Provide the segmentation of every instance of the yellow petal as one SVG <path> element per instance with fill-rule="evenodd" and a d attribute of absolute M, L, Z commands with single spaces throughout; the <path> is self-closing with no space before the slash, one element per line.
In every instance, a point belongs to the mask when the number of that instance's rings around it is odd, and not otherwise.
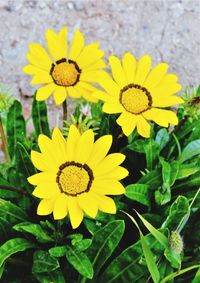
<path fill-rule="evenodd" d="M 139 85 L 143 85 L 143 83 L 144 83 L 147 76 L 150 70 L 151 66 L 151 57 L 148 55 L 144 55 L 138 62 L 137 67 L 135 79 L 134 83 Z"/>
<path fill-rule="evenodd" d="M 109 58 L 109 62 L 111 67 L 112 73 L 112 75 L 115 81 L 120 87 L 121 88 L 123 88 L 126 84 L 127 86 L 127 82 L 125 74 L 120 61 L 116 56 L 110 56 Z"/>
<path fill-rule="evenodd" d="M 96 92 L 97 89 L 94 87 L 84 82 L 81 82 L 81 81 L 75 86 L 75 91 L 76 89 L 77 93 L 81 94 L 82 97 L 91 102 L 97 102 L 98 100 L 97 98 L 93 96 L 93 93 Z"/>
<path fill-rule="evenodd" d="M 171 95 L 176 93 L 181 90 L 182 86 L 179 84 L 176 83 L 172 84 L 159 84 L 158 86 L 151 90 L 151 94 L 153 97 L 153 101 L 156 98 L 164 98 Z"/>
<path fill-rule="evenodd" d="M 44 183 L 45 181 L 49 182 L 54 181 L 55 183 L 56 179 L 56 175 L 53 174 L 48 172 L 42 172 L 35 174 L 27 178 L 28 182 L 33 185 L 39 185 L 40 183 Z"/>
<path fill-rule="evenodd" d="M 115 203 L 112 198 L 106 196 L 100 195 L 96 195 L 96 198 L 98 202 L 98 206 L 100 211 L 112 214 L 115 214 L 116 212 L 116 207 Z"/>
<path fill-rule="evenodd" d="M 89 159 L 87 160 L 87 164 L 92 168 L 98 164 L 99 162 L 103 160 L 103 159 L 107 154 L 111 146 L 112 142 L 112 136 L 110 135 L 106 135 L 101 137 L 94 143 L 94 144 L 92 152 Z"/>
<path fill-rule="evenodd" d="M 71 224 L 73 229 L 76 229 L 81 223 L 83 219 L 83 212 L 79 205 L 78 206 L 77 197 L 69 197 L 68 202 L 68 208 Z"/>
<path fill-rule="evenodd" d="M 150 126 L 146 120 L 140 115 L 138 115 L 137 118 L 137 127 L 138 133 L 142 136 L 146 138 L 150 137 Z"/>
<path fill-rule="evenodd" d="M 101 58 L 100 60 L 99 60 L 93 64 L 83 69 L 87 72 L 89 71 L 93 71 L 99 69 L 106 68 L 107 67 L 105 63 Z"/>
<path fill-rule="evenodd" d="M 54 199 L 44 199 L 42 200 L 41 200 L 38 206 L 37 210 L 37 214 L 42 216 L 43 215 L 48 215 L 52 213 L 54 204 Z"/>
<path fill-rule="evenodd" d="M 128 170 L 120 166 L 117 167 L 113 170 L 108 173 L 106 173 L 103 175 L 98 176 L 97 180 L 110 179 L 120 180 L 123 179 L 129 175 L 129 174 Z"/>
<path fill-rule="evenodd" d="M 54 100 L 56 104 L 57 105 L 58 105 L 62 104 L 65 100 L 67 96 L 66 88 L 62 86 L 57 86 L 53 94 Z"/>
<path fill-rule="evenodd" d="M 48 71 L 50 70 L 52 65 L 52 61 L 47 52 L 40 44 L 34 43 L 29 44 L 30 52 L 27 58 L 33 65 L 40 67 L 45 70 Z"/>
<path fill-rule="evenodd" d="M 69 59 L 76 61 L 77 58 L 81 52 L 84 46 L 84 37 L 82 33 L 78 30 L 76 30 L 74 36 L 72 40 L 69 56 Z"/>
<path fill-rule="evenodd" d="M 38 170 L 43 171 L 49 170 L 53 169 L 52 164 L 49 164 L 50 159 L 48 159 L 44 156 L 45 155 L 32 150 L 31 153 L 31 159 L 33 164 Z"/>
<path fill-rule="evenodd" d="M 60 31 L 58 36 L 59 40 L 59 42 L 61 50 L 61 54 L 63 57 L 64 58 L 68 57 L 67 56 L 68 47 L 67 44 L 67 27 L 63 27 Z"/>
<path fill-rule="evenodd" d="M 68 137 L 67 140 L 67 156 L 69 161 L 72 161 L 73 160 L 75 156 L 76 148 L 78 141 L 80 137 L 80 134 L 77 128 L 73 125 L 70 126 Z"/>
<path fill-rule="evenodd" d="M 143 113 L 144 117 L 149 120 L 151 120 L 158 124 L 159 125 L 164 127 L 168 127 L 170 123 L 174 125 L 177 125 L 178 123 L 178 119 L 175 113 L 169 110 L 160 109 L 154 108 L 151 109 Z"/>
<path fill-rule="evenodd" d="M 126 156 L 120 153 L 113 153 L 108 155 L 96 166 L 94 173 L 95 175 L 96 176 L 94 177 L 99 176 L 108 172 L 112 171 L 112 170 L 123 162 Z"/>
<path fill-rule="evenodd" d="M 91 70 L 93 71 L 83 72 L 81 73 L 80 78 L 81 81 L 90 82 L 97 82 L 98 80 L 99 71 L 97 71 Z"/>
<path fill-rule="evenodd" d="M 99 49 L 98 48 L 99 43 L 92 43 L 83 48 L 83 49 L 80 54 L 76 60 L 77 63 L 80 68 L 82 69 L 94 64 L 100 60 L 104 55 L 104 51 L 103 51 Z"/>
<path fill-rule="evenodd" d="M 106 103 L 108 102 L 104 103 L 103 108 L 102 107 L 103 112 L 110 114 L 121 113 L 124 109 L 122 105 L 118 102 L 119 103 Z"/>
<path fill-rule="evenodd" d="M 81 97 L 80 93 L 78 93 L 75 87 L 71 86 L 72 87 L 67 87 L 67 92 L 70 97 L 75 98 L 80 98 Z"/>
<path fill-rule="evenodd" d="M 47 44 L 49 51 L 51 54 L 54 60 L 57 61 L 63 58 L 66 58 L 67 52 L 66 44 L 63 46 L 64 37 L 66 37 L 66 28 L 63 28 L 63 30 L 61 30 L 60 35 L 54 32 L 53 30 L 49 29 L 47 30 L 46 35 Z"/>
<path fill-rule="evenodd" d="M 51 76 L 48 72 L 41 70 L 38 69 L 37 73 L 34 75 L 32 81 L 31 79 L 31 84 L 40 84 L 49 83 L 53 82 L 53 80 Z"/>
<path fill-rule="evenodd" d="M 133 132 L 135 128 L 137 123 L 137 119 L 135 115 L 130 116 L 132 117 L 129 116 L 129 119 L 126 120 L 126 124 L 125 122 L 122 126 L 123 133 L 127 136 L 128 136 Z"/>
<path fill-rule="evenodd" d="M 94 134 L 92 130 L 88 130 L 84 132 L 79 139 L 78 143 L 77 144 L 75 161 L 76 161 L 83 164 L 87 161 L 90 156 L 93 149 L 94 139 Z"/>
<path fill-rule="evenodd" d="M 95 97 L 98 99 L 102 100 L 106 102 L 110 102 L 110 103 L 118 101 L 114 96 L 108 94 L 108 93 L 98 90 L 94 92 L 93 95 Z"/>
<path fill-rule="evenodd" d="M 31 75 L 37 74 L 38 71 L 46 71 L 44 70 L 43 70 L 35 66 L 31 65 L 27 65 L 23 67 L 23 70 L 26 74 Z M 46 72 L 48 72 L 47 70 Z"/>
<path fill-rule="evenodd" d="M 67 158 L 67 143 L 60 130 L 61 129 L 55 128 L 53 131 L 52 135 L 52 139 L 54 146 L 54 150 L 56 151 L 56 155 L 57 154 L 60 161 L 64 161 L 65 162 Z"/>
<path fill-rule="evenodd" d="M 81 209 L 89 216 L 93 218 L 95 218 L 97 214 L 98 210 L 98 206 L 97 201 L 93 196 L 91 192 L 86 193 L 88 192 L 78 195 L 78 203 Z"/>
<path fill-rule="evenodd" d="M 58 184 L 55 182 L 56 183 L 52 182 L 46 182 L 44 183 L 40 183 L 35 189 L 35 190 L 31 193 L 35 196 L 39 198 L 51 198 L 55 196 L 57 194 L 59 194 L 60 190 L 59 191 Z"/>
<path fill-rule="evenodd" d="M 153 106 L 156 107 L 167 107 L 175 105 L 184 103 L 184 100 L 181 98 L 177 96 L 169 96 L 165 98 L 161 98 L 157 97 L 153 99 Z"/>
<path fill-rule="evenodd" d="M 57 220 L 65 218 L 68 212 L 67 206 L 68 198 L 65 194 L 61 194 L 56 198 L 53 210 L 53 216 L 55 220 Z"/>
<path fill-rule="evenodd" d="M 37 91 L 36 95 L 36 99 L 39 101 L 42 101 L 48 99 L 49 97 L 54 91 L 56 87 L 57 86 L 53 83 L 40 87 Z"/>
<path fill-rule="evenodd" d="M 128 84 L 133 83 L 135 79 L 136 69 L 136 65 L 137 65 L 135 57 L 132 54 L 128 52 L 124 54 L 122 61 L 122 66 L 124 70 L 126 77 L 126 79 Z"/>
<path fill-rule="evenodd" d="M 106 180 L 94 180 L 93 184 L 92 185 L 92 190 L 97 193 L 99 194 L 108 195 L 120 195 L 124 193 L 125 191 L 124 187 L 123 186 L 120 182 L 113 180 L 108 180 L 104 179 Z"/>
<path fill-rule="evenodd" d="M 178 79 L 178 77 L 174 74 L 168 74 L 160 81 L 159 85 L 166 84 L 166 85 L 171 84 L 177 83 Z"/>
<path fill-rule="evenodd" d="M 104 88 L 106 92 L 107 92 L 111 95 L 119 97 L 120 93 L 120 89 L 118 85 L 113 81 L 109 75 L 109 74 L 104 71 L 101 71 L 99 74 L 99 80 L 98 82 L 102 88 Z"/>
<path fill-rule="evenodd" d="M 127 122 L 131 117 L 132 116 L 134 115 L 128 112 L 123 112 L 116 121 L 118 125 L 120 125 L 121 126 L 126 124 Z"/>
<path fill-rule="evenodd" d="M 145 86 L 148 90 L 149 89 L 153 88 L 159 84 L 159 83 L 164 77 L 167 72 L 168 68 L 168 64 L 164 63 L 159 63 L 161 64 L 157 64 L 152 70 L 148 76 L 144 84 L 144 88 Z"/>

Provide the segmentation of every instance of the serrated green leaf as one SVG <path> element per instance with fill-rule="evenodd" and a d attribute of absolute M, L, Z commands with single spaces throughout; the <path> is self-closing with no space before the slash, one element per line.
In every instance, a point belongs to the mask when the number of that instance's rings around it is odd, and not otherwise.
<path fill-rule="evenodd" d="M 79 251 L 75 248 L 71 247 L 67 245 L 66 248 L 66 257 L 70 264 L 83 276 L 87 278 L 92 279 L 94 274 L 92 264 L 87 256 L 87 255 L 80 251 Z"/>
<path fill-rule="evenodd" d="M 144 205 L 149 206 L 150 202 L 149 197 L 149 186 L 145 184 L 131 184 L 127 186 L 125 192 L 126 197 L 128 197 L 128 198 L 138 202 Z"/>
<path fill-rule="evenodd" d="M 9 109 L 7 115 L 7 123 L 6 127 L 7 135 L 7 141 L 8 145 L 9 153 L 12 159 L 14 157 L 16 152 L 16 148 L 17 142 L 20 142 L 24 144 L 26 139 L 26 129 L 25 122 L 24 118 L 22 114 L 22 107 L 20 102 L 16 100 L 15 100 L 11 107 Z"/>
<path fill-rule="evenodd" d="M 189 213 L 189 203 L 187 198 L 183 196 L 179 196 L 174 202 L 171 206 L 169 212 L 169 216 L 168 214 L 167 218 L 163 224 L 162 227 L 166 227 L 171 231 L 175 231 L 177 228 L 180 222 L 183 218 L 185 215 Z"/>
<path fill-rule="evenodd" d="M 58 260 L 50 255 L 47 251 L 39 250 L 34 253 L 33 260 L 32 272 L 35 273 L 39 273 L 50 272 L 55 270 L 60 267 Z"/>
<path fill-rule="evenodd" d="M 196 140 L 195 140 L 189 143 L 183 150 L 180 158 L 180 162 L 182 162 L 182 163 L 195 156 L 196 155 L 200 154 L 200 139 Z"/>
<path fill-rule="evenodd" d="M 2 199 L 0 199 L 0 217 L 4 217 L 4 219 L 8 221 L 12 224 L 18 223 L 19 222 L 26 221 L 28 217 L 24 211 L 25 210 L 23 210 L 17 206 L 10 202 Z"/>
<path fill-rule="evenodd" d="M 37 241 L 41 243 L 46 243 L 54 241 L 54 239 L 49 236 L 46 231 L 45 232 L 39 224 L 35 224 L 30 222 L 23 222 L 18 224 L 17 224 L 14 226 L 13 227 L 14 230 L 22 232 L 26 232 L 31 234 L 36 237 Z"/>
<path fill-rule="evenodd" d="M 15 239 L 11 239 L 4 243 L 0 248 L 0 268 L 6 260 L 12 255 L 16 253 L 24 251 L 28 249 L 35 248 L 35 244 L 34 244 L 30 242 L 25 239 L 21 238 L 13 238 Z"/>
<path fill-rule="evenodd" d="M 46 103 L 43 101 L 37 101 L 35 97 L 37 96 L 35 95 L 33 100 L 32 107 L 32 118 L 35 130 L 37 136 L 40 134 L 44 134 L 50 137 L 50 132 L 48 120 L 47 114 L 47 110 Z"/>
<path fill-rule="evenodd" d="M 89 257 L 92 263 L 95 272 L 95 276 L 97 276 L 100 270 L 103 265 L 111 255 L 119 243 L 123 235 L 125 227 L 124 223 L 125 222 L 121 220 L 117 220 L 109 223 L 102 228 L 99 229 L 94 235 L 92 239 L 92 243 L 90 247 L 87 249 L 86 253 Z"/>
<path fill-rule="evenodd" d="M 164 128 L 162 129 L 160 129 L 157 133 L 155 140 L 155 141 L 159 146 L 160 151 L 166 146 L 169 140 L 169 135 L 168 131 Z"/>

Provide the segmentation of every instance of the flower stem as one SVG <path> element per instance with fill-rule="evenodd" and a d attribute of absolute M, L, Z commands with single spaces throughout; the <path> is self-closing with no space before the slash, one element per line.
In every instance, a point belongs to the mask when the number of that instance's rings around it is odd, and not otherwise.
<path fill-rule="evenodd" d="M 7 185 L 4 185 L 0 184 L 0 189 L 3 189 L 18 193 L 19 194 L 26 196 L 30 198 L 31 198 L 31 195 L 30 195 L 25 191 L 21 189 L 12 187 Z"/>
<path fill-rule="evenodd" d="M 65 124 L 65 122 L 67 119 L 67 100 L 65 100 L 62 105 L 63 105 L 63 128 Z"/>
<path fill-rule="evenodd" d="M 2 140 L 3 150 L 5 154 L 7 161 L 9 162 L 11 161 L 8 149 L 7 142 L 3 126 L 3 124 L 2 119 L 0 114 L 0 135 Z"/>

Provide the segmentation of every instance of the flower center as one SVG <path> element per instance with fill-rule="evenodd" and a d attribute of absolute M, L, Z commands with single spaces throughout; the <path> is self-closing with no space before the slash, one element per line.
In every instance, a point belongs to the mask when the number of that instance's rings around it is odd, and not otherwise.
<path fill-rule="evenodd" d="M 94 178 L 92 170 L 91 170 L 87 164 L 82 164 L 77 162 L 71 161 L 72 162 L 67 162 L 63 164 L 59 167 L 59 171 L 58 171 L 56 180 L 59 186 L 61 192 L 71 196 L 76 196 L 85 192 L 89 192 L 92 182 Z"/>
<path fill-rule="evenodd" d="M 152 102 L 152 98 L 150 94 L 147 89 L 139 85 L 135 84 L 130 84 L 126 86 L 120 91 L 120 102 L 125 109 L 127 111 L 133 114 L 140 114 L 145 111 L 151 108 Z"/>
<path fill-rule="evenodd" d="M 65 61 L 67 60 L 63 58 L 63 59 L 56 61 L 56 64 L 52 64 L 51 71 L 50 69 L 50 74 L 52 77 L 55 83 L 56 84 L 60 86 L 66 86 L 64 87 L 76 85 L 75 84 L 79 81 L 79 79 L 81 71 L 78 66 L 77 63 L 71 60 Z"/>

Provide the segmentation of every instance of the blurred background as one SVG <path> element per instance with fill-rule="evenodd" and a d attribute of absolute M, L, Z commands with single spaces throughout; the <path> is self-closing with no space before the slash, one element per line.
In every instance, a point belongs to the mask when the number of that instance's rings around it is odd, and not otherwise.
<path fill-rule="evenodd" d="M 200 71 L 200 0 L 148 0 L 78 0 L 74 1 L 62 0 L 0 0 L 0 84 L 11 88 L 11 92 L 18 98 L 23 101 L 25 115 L 27 116 L 29 112 L 32 95 L 37 86 L 30 86 L 30 77 L 22 73 L 22 68 L 26 63 L 26 54 L 28 50 L 28 46 L 30 42 L 37 42 L 45 45 L 45 32 L 47 28 L 51 28 L 57 31 L 64 25 L 69 26 L 69 40 L 72 38 L 74 29 L 79 29 L 85 34 L 87 44 L 94 41 L 100 41 L 102 49 L 105 50 L 106 56 L 113 54 L 120 56 L 126 51 L 130 51 L 138 58 L 148 52 L 152 56 L 154 65 L 162 60 L 170 64 L 170 72 L 175 72 L 179 76 L 181 84 L 185 87 L 186 85 L 195 86 L 199 83 Z M 50 107 L 54 107 L 51 100 L 48 103 Z"/>

